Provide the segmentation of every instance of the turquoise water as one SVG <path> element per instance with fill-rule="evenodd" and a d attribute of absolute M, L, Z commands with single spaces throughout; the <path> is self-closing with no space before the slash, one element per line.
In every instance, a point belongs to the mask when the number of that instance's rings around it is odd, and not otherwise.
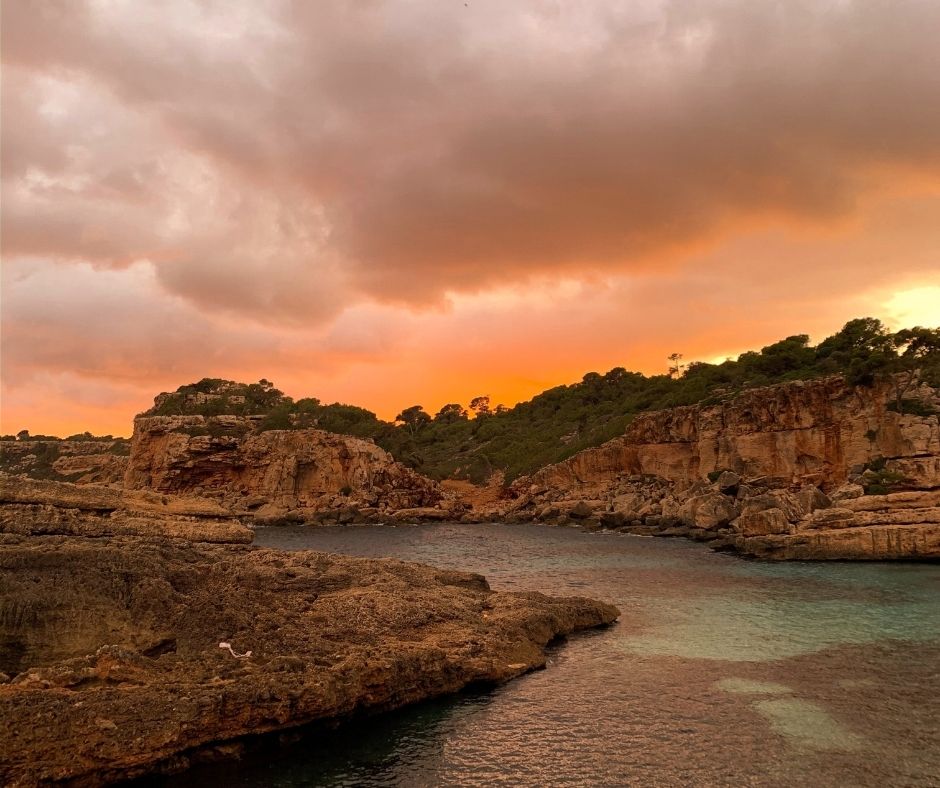
<path fill-rule="evenodd" d="M 543 786 L 695 785 L 940 786 L 940 566 L 908 564 L 771 564 L 748 562 L 682 541 L 586 533 L 542 526 L 435 525 L 261 529 L 256 543 L 284 549 L 313 549 L 369 556 L 388 556 L 484 573 L 494 588 L 592 596 L 618 604 L 623 616 L 613 628 L 576 637 L 552 651 L 547 669 L 493 690 L 434 702 L 329 732 L 310 732 L 286 749 L 231 764 L 200 769 L 165 781 L 167 785 L 304 786 Z"/>

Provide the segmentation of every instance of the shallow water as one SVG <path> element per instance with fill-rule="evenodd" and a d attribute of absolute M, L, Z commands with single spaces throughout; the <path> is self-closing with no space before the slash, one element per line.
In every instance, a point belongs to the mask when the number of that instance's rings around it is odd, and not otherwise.
<path fill-rule="evenodd" d="M 908 564 L 771 564 L 743 561 L 685 541 L 598 534 L 534 525 L 430 525 L 260 529 L 256 544 L 287 549 L 313 549 L 367 556 L 389 556 L 486 574 L 493 588 L 591 596 L 616 603 L 623 615 L 615 627 L 575 637 L 551 652 L 548 668 L 493 690 L 437 701 L 328 732 L 311 733 L 282 753 L 194 771 L 165 781 L 166 785 L 301 786 L 546 786 L 694 785 L 937 786 L 940 778 L 940 566 Z"/>

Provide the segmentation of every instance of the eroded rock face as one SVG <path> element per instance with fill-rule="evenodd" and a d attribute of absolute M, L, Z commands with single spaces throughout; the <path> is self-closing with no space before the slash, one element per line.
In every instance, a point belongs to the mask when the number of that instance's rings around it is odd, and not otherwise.
<path fill-rule="evenodd" d="M 161 495 L 148 491 L 129 491 L 96 485 L 42 481 L 0 474 L 0 533 L 27 535 L 67 535 L 89 537 L 104 537 L 126 535 L 151 536 L 207 542 L 249 544 L 253 539 L 253 531 L 244 525 L 216 502 L 199 497 Z"/>
<path fill-rule="evenodd" d="M 443 499 L 438 485 L 398 462 L 373 442 L 313 429 L 255 432 L 254 419 L 234 416 L 160 416 L 136 418 L 129 462 L 124 484 L 127 489 L 176 494 L 196 494 L 217 499 L 234 512 L 256 511 L 267 506 L 265 517 L 273 521 L 294 513 L 300 521 L 324 510 L 373 508 L 377 512 L 433 507 Z"/>
<path fill-rule="evenodd" d="M 129 442 L 121 438 L 112 440 L 62 441 L 38 441 L 34 440 L 0 441 L 0 471 L 15 475 L 21 475 L 39 479 L 120 486 L 126 471 Z"/>
<path fill-rule="evenodd" d="M 777 476 L 787 485 L 813 484 L 826 491 L 846 482 L 853 469 L 877 457 L 889 458 L 922 486 L 940 486 L 940 424 L 935 416 L 927 417 L 896 413 L 887 408 L 893 401 L 893 386 L 885 385 L 869 388 L 849 387 L 840 376 L 821 380 L 797 382 L 749 390 L 723 404 L 711 406 L 691 406 L 642 414 L 631 423 L 624 436 L 595 449 L 585 450 L 564 462 L 544 468 L 524 481 L 538 486 L 603 485 L 626 474 L 656 476 L 678 483 L 692 483 L 714 472 L 731 471 L 745 479 Z M 932 402 L 937 396 L 932 390 L 917 392 Z"/>
<path fill-rule="evenodd" d="M 940 558 L 935 535 L 940 516 L 940 421 L 937 416 L 917 416 L 895 412 L 891 382 L 871 388 L 849 388 L 840 377 L 750 390 L 720 405 L 685 407 L 638 416 L 623 436 L 514 482 L 507 498 L 480 515 L 482 519 L 532 520 L 566 525 L 575 502 L 592 498 L 591 514 L 584 525 L 658 535 L 685 536 L 706 540 L 716 547 L 769 558 Z M 940 393 L 923 385 L 911 393 L 923 410 L 940 412 Z M 880 495 L 886 482 L 895 491 Z"/>
<path fill-rule="evenodd" d="M 544 647 L 553 637 L 613 622 L 619 613 L 612 606 L 582 598 L 550 598 L 537 593 L 493 593 L 481 576 L 389 560 L 368 560 L 311 552 L 291 552 L 122 537 L 107 540 L 0 535 L 0 671 L 13 679 L 0 687 L 0 785 L 27 786 L 63 781 L 95 786 L 168 766 L 185 767 L 201 750 L 243 737 L 321 720 L 339 720 L 358 711 L 380 711 L 457 690 L 472 682 L 500 682 L 545 664 Z M 218 644 L 228 643 L 237 654 L 252 653 L 240 659 Z"/>

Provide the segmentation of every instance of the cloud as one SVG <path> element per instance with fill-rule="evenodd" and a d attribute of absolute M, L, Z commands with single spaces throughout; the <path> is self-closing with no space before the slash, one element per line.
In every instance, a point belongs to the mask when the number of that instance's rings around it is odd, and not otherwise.
<path fill-rule="evenodd" d="M 28 404 L 72 397 L 103 412 L 118 402 L 146 406 L 155 392 L 206 375 L 273 379 L 291 392 L 360 402 L 385 414 L 419 399 L 430 407 L 484 391 L 508 402 L 592 370 L 619 365 L 658 370 L 665 349 L 703 355 L 743 349 L 794 331 L 830 331 L 849 318 L 886 302 L 875 294 L 932 285 L 940 246 L 940 73 L 935 42 L 940 5 L 922 0 L 775 3 L 727 0 L 572 3 L 422 0 L 407 3 L 280 0 L 41 0 L 4 2 L 2 34 L 2 201 L 4 410 L 40 414 Z"/>
<path fill-rule="evenodd" d="M 206 308 L 239 312 L 263 321 L 323 322 L 364 297 L 426 306 L 450 291 L 474 292 L 535 276 L 658 271 L 743 227 L 794 221 L 824 227 L 852 216 L 861 197 L 907 178 L 936 179 L 940 171 L 940 78 L 932 38 L 940 23 L 940 7 L 932 3 L 767 3 L 731 2 L 556 5 L 555 3 L 409 3 L 7 3 L 4 24 L 4 99 L 15 110 L 3 131 L 12 169 L 5 168 L 5 251 L 79 258 L 100 265 L 125 265 L 138 257 L 155 261 L 160 285 Z M 44 96 L 46 111 L 30 109 L 23 94 Z"/>

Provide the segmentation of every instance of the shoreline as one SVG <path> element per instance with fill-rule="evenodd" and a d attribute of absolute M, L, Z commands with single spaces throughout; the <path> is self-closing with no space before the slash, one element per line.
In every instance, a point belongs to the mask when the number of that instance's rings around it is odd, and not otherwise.
<path fill-rule="evenodd" d="M 131 537 L 2 536 L 0 542 L 4 589 L 3 648 L 4 666 L 17 674 L 0 685 L 0 715 L 7 722 L 0 734 L 0 776 L 5 785 L 27 786 L 62 780 L 77 785 L 103 785 L 164 770 L 179 770 L 207 753 L 237 754 L 228 744 L 250 736 L 292 729 L 309 723 L 347 720 L 358 713 L 379 713 L 481 684 L 498 684 L 544 666 L 547 645 L 576 631 L 612 625 L 620 611 L 609 605 L 580 597 L 551 597 L 532 592 L 493 592 L 482 576 L 388 559 L 363 559 L 324 553 Z M 238 654 L 253 653 L 241 660 L 218 646 L 230 642 Z"/>

